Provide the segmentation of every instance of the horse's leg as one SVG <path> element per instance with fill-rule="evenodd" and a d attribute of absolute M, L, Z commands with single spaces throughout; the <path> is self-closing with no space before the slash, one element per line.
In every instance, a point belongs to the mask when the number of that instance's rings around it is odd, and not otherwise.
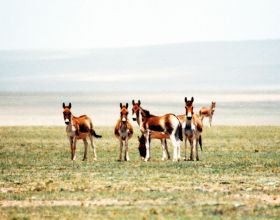
<path fill-rule="evenodd" d="M 147 162 L 150 158 L 150 136 L 149 131 L 146 131 L 144 135 L 145 136 L 145 140 L 146 152 L 145 162 Z"/>
<path fill-rule="evenodd" d="M 186 134 L 184 135 L 185 137 L 184 143 L 185 147 L 185 155 L 184 159 L 186 162 L 187 158 L 187 142 L 188 138 Z"/>
<path fill-rule="evenodd" d="M 167 139 L 164 139 L 164 142 L 167 155 L 169 161 L 170 157 L 170 156 L 167 143 Z"/>
<path fill-rule="evenodd" d="M 87 155 L 88 143 L 86 139 L 86 138 L 83 139 L 84 145 L 84 156 L 83 160 L 84 162 L 87 158 Z"/>
<path fill-rule="evenodd" d="M 171 142 L 173 146 L 173 161 L 177 161 L 178 159 L 177 146 L 177 142 L 174 134 L 171 134 L 170 137 Z"/>
<path fill-rule="evenodd" d="M 196 154 L 196 160 L 199 161 L 198 150 L 198 143 L 199 135 L 198 137 L 196 136 L 195 140 Z"/>
<path fill-rule="evenodd" d="M 212 115 L 209 116 L 209 122 L 211 128 L 212 125 Z"/>
<path fill-rule="evenodd" d="M 200 117 L 202 125 L 203 127 L 203 122 L 204 116 L 202 114 Z"/>
<path fill-rule="evenodd" d="M 177 144 L 177 160 L 180 161 L 181 159 L 181 150 L 180 139 L 178 138 L 176 142 Z"/>
<path fill-rule="evenodd" d="M 70 148 L 71 154 L 71 160 L 73 160 L 73 137 L 69 137 Z"/>
<path fill-rule="evenodd" d="M 129 161 L 130 159 L 129 160 L 128 149 L 128 137 L 126 137 L 125 144 L 125 155 L 124 159 L 125 161 Z"/>
<path fill-rule="evenodd" d="M 73 138 L 72 151 L 72 160 L 76 160 L 76 145 L 77 141 L 76 137 Z"/>
<path fill-rule="evenodd" d="M 94 144 L 92 135 L 90 134 L 89 136 L 92 149 L 93 149 L 93 157 L 94 155 L 93 159 L 96 160 L 97 160 L 96 149 L 96 145 Z"/>
<path fill-rule="evenodd" d="M 166 147 L 164 143 L 164 140 L 167 140 L 165 139 L 160 139 L 162 147 L 162 160 L 164 161 L 166 158 Z"/>
<path fill-rule="evenodd" d="M 119 137 L 120 144 L 119 157 L 118 161 L 121 161 L 122 159 L 122 153 L 123 145 L 123 141 L 121 137 Z"/>
<path fill-rule="evenodd" d="M 193 161 L 193 147 L 194 149 L 193 141 L 193 137 L 191 137 L 189 138 L 190 148 L 190 161 Z"/>

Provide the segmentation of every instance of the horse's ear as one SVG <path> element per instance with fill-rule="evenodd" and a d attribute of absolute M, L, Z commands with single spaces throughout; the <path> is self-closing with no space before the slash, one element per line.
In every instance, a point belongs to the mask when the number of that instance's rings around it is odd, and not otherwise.
<path fill-rule="evenodd" d="M 128 108 L 128 103 L 126 103 L 126 108 Z"/>
<path fill-rule="evenodd" d="M 132 101 L 133 106 L 135 103 L 134 98 Z"/>
<path fill-rule="evenodd" d="M 141 101 L 139 99 L 138 101 L 138 105 L 140 106 L 141 105 Z"/>
<path fill-rule="evenodd" d="M 187 97 L 185 97 L 185 103 L 187 103 Z"/>
<path fill-rule="evenodd" d="M 70 102 L 69 104 L 69 109 L 71 109 L 71 105 L 72 106 Z"/>
<path fill-rule="evenodd" d="M 65 108 L 65 103 L 63 101 L 62 107 Z"/>
<path fill-rule="evenodd" d="M 120 103 L 120 107 L 122 110 L 122 103 Z"/>
<path fill-rule="evenodd" d="M 191 101 L 193 104 L 194 99 L 192 96 Z"/>

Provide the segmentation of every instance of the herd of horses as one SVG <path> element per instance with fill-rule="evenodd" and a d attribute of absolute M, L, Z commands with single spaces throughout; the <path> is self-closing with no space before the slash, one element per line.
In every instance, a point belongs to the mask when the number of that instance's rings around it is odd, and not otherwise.
<path fill-rule="evenodd" d="M 151 139 L 159 139 L 162 146 L 162 160 L 170 159 L 170 155 L 169 153 L 166 139 L 170 139 L 173 149 L 173 161 L 177 161 L 181 160 L 181 149 L 180 142 L 184 141 L 185 148 L 184 155 L 184 160 L 194 160 L 194 147 L 196 154 L 196 160 L 199 160 L 198 151 L 198 146 L 199 144 L 202 151 L 202 142 L 203 120 L 205 117 L 209 117 L 209 124 L 211 127 L 212 119 L 216 106 L 216 102 L 211 103 L 210 107 L 202 107 L 199 111 L 199 113 L 194 113 L 194 109 L 193 104 L 194 100 L 193 96 L 189 101 L 185 96 L 185 114 L 179 115 L 172 114 L 172 113 L 161 116 L 156 116 L 152 114 L 147 110 L 142 108 L 140 99 L 137 103 L 132 99 L 132 118 L 138 125 L 142 135 L 138 136 L 140 157 L 146 162 L 151 159 Z M 94 160 L 96 160 L 96 147 L 93 141 L 93 137 L 100 138 L 103 136 L 96 134 L 91 119 L 86 115 L 75 117 L 71 111 L 71 102 L 67 105 L 63 104 L 63 115 L 66 126 L 66 132 L 70 143 L 71 155 L 72 160 L 76 160 L 76 144 L 77 140 L 82 139 L 84 143 L 84 155 L 83 160 L 87 160 L 88 138 L 93 149 Z M 121 162 L 123 147 L 125 151 L 124 156 L 124 161 L 129 161 L 128 142 L 132 137 L 134 132 L 133 127 L 128 117 L 129 111 L 127 102 L 124 106 L 121 102 L 120 105 L 120 116 L 114 128 L 114 133 L 120 143 L 119 158 L 117 159 Z M 187 141 L 190 145 L 190 157 L 187 159 Z"/>

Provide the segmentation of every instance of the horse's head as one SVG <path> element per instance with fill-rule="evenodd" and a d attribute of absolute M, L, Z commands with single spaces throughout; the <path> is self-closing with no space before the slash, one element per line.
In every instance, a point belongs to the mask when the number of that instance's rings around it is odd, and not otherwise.
<path fill-rule="evenodd" d="M 187 97 L 185 97 L 185 104 L 186 114 L 187 120 L 191 120 L 193 116 L 194 112 L 193 111 L 193 103 L 194 99 L 192 96 L 191 100 L 187 100 Z"/>
<path fill-rule="evenodd" d="M 216 102 L 213 102 L 212 100 L 211 106 L 212 112 L 214 112 L 216 107 Z"/>
<path fill-rule="evenodd" d="M 137 103 L 133 100 L 132 101 L 132 106 L 133 104 L 132 109 L 132 117 L 133 121 L 137 121 L 135 120 L 139 119 L 139 115 L 140 107 L 141 103 L 139 99 Z"/>
<path fill-rule="evenodd" d="M 71 109 L 71 104 L 70 102 L 68 106 L 65 105 L 65 103 L 63 103 L 63 113 L 64 121 L 66 125 L 70 125 L 69 124 L 71 121 L 72 116 Z"/>
<path fill-rule="evenodd" d="M 138 135 L 139 146 L 138 148 L 140 156 L 142 157 L 140 158 L 144 158 L 146 157 L 146 153 L 145 138 L 143 134 L 142 134 L 140 138 Z"/>
<path fill-rule="evenodd" d="M 120 118 L 122 123 L 126 123 L 128 119 L 128 112 L 129 114 L 128 109 L 128 103 L 125 104 L 127 105 L 122 105 L 122 103 L 120 103 L 120 110 L 121 108 L 120 113 Z"/>

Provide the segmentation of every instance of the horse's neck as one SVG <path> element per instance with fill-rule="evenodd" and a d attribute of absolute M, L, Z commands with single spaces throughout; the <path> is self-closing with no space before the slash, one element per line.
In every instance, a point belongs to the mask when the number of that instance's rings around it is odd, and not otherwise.
<path fill-rule="evenodd" d="M 120 122 L 119 130 L 120 134 L 122 134 L 127 133 L 128 129 L 127 122 L 125 123 Z"/>
<path fill-rule="evenodd" d="M 191 120 L 186 120 L 185 124 L 186 122 L 186 125 L 191 125 L 193 121 L 193 117 Z"/>
<path fill-rule="evenodd" d="M 141 108 L 139 114 L 137 118 L 137 123 L 140 128 L 141 128 L 143 124 L 142 120 L 142 116 L 141 113 L 142 109 Z"/>
<path fill-rule="evenodd" d="M 69 132 L 75 131 L 75 128 L 72 122 L 70 122 L 68 126 L 67 124 L 66 130 Z"/>
<path fill-rule="evenodd" d="M 71 119 L 69 125 L 67 125 L 67 131 L 72 132 L 70 131 L 75 131 L 76 130 L 75 125 L 75 123 L 73 121 L 74 116 L 72 115 L 71 114 Z"/>

